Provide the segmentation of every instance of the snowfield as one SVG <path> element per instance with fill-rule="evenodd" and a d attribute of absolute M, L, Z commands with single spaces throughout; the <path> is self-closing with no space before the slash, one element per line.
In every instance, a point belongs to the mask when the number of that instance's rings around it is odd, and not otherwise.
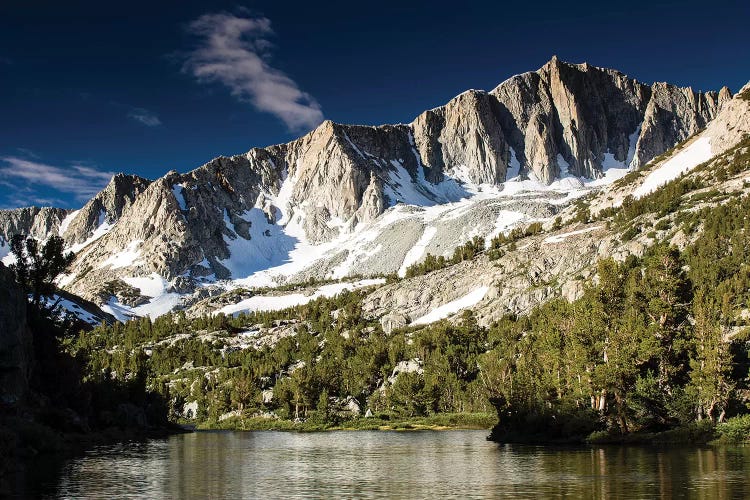
<path fill-rule="evenodd" d="M 114 223 L 110 223 L 106 221 L 106 212 L 102 210 L 100 213 L 97 227 L 89 238 L 83 242 L 75 244 L 67 249 L 75 253 L 79 252 L 87 246 L 100 238 L 109 232 L 114 227 Z M 66 230 L 75 215 L 71 213 L 63 222 Z"/>
<path fill-rule="evenodd" d="M 44 299 L 44 303 L 48 307 L 55 305 L 57 306 L 57 314 L 60 319 L 64 319 L 67 314 L 73 315 L 82 321 L 92 326 L 97 326 L 102 322 L 102 318 L 90 313 L 77 304 L 69 300 L 63 298 L 56 294 Z"/>
<path fill-rule="evenodd" d="M 476 289 L 463 297 L 447 303 L 433 310 L 429 313 L 413 321 L 410 325 L 419 325 L 432 323 L 446 318 L 455 314 L 461 310 L 471 307 L 475 305 L 482 300 L 489 290 L 489 286 L 484 286 Z"/>
<path fill-rule="evenodd" d="M 185 188 L 183 184 L 176 184 L 172 186 L 172 192 L 179 206 L 181 211 L 186 211 L 188 210 L 186 202 L 184 197 L 183 192 Z"/>
<path fill-rule="evenodd" d="M 132 313 L 138 316 L 150 316 L 152 319 L 170 312 L 175 306 L 179 305 L 181 298 L 180 294 L 173 292 L 168 292 L 169 284 L 166 280 L 156 273 L 152 273 L 149 277 L 140 277 L 122 278 L 126 283 L 140 290 L 141 295 L 145 296 L 150 298 L 149 302 L 129 309 Z"/>
<path fill-rule="evenodd" d="M 367 279 L 349 283 L 339 283 L 321 286 L 313 293 L 309 295 L 298 293 L 282 295 L 264 296 L 254 296 L 234 304 L 229 305 L 222 308 L 216 312 L 231 315 L 235 315 L 243 312 L 266 311 L 276 311 L 299 305 L 303 305 L 316 299 L 322 297 L 332 297 L 346 290 L 353 290 L 368 286 L 377 285 L 385 283 L 385 279 Z"/>
<path fill-rule="evenodd" d="M 633 196 L 636 198 L 640 198 L 654 191 L 659 187 L 673 180 L 711 158 L 712 152 L 709 137 L 703 136 L 698 138 L 689 145 L 678 152 L 656 169 L 650 173 L 639 187 L 634 191 Z"/>
<path fill-rule="evenodd" d="M 405 277 L 407 268 L 417 262 L 421 258 L 424 253 L 428 243 L 431 241 L 438 229 L 432 226 L 427 226 L 422 235 L 415 245 L 408 251 L 398 272 L 398 277 Z"/>
<path fill-rule="evenodd" d="M 111 269 L 115 269 L 132 266 L 140 263 L 137 259 L 140 255 L 140 251 L 138 248 L 143 241 L 144 240 L 136 240 L 129 243 L 125 249 L 117 253 L 112 255 L 101 264 L 100 267 L 110 266 Z"/>
<path fill-rule="evenodd" d="M 71 212 L 67 214 L 65 218 L 62 221 L 59 228 L 58 234 L 61 236 L 66 232 L 70 224 L 76 216 L 80 211 L 80 209 Z"/>
<path fill-rule="evenodd" d="M 10 253 L 10 246 L 9 242 L 0 242 L 0 262 L 7 266 L 11 265 L 15 261 L 14 257 Z"/>

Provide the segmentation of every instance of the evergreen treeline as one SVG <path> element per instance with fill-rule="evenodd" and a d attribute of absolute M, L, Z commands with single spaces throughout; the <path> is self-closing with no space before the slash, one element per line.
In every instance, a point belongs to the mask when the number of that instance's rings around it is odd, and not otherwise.
<path fill-rule="evenodd" d="M 692 213 L 693 222 L 702 221 L 702 235 L 682 253 L 665 245 L 654 246 L 642 260 L 632 257 L 620 264 L 608 259 L 598 264 L 598 283 L 588 286 L 582 298 L 571 303 L 559 299 L 544 305 L 525 318 L 506 318 L 491 330 L 491 342 L 497 346 L 485 357 L 494 369 L 482 371 L 494 376 L 491 391 L 501 419 L 495 430 L 496 438 L 562 437 L 600 431 L 619 434 L 647 430 L 663 430 L 697 421 L 723 422 L 728 416 L 747 412 L 749 334 L 744 324 L 750 297 L 750 274 L 746 264 L 750 247 L 749 197 L 743 197 L 732 202 Z"/>
<path fill-rule="evenodd" d="M 221 315 L 190 320 L 183 315 L 165 315 L 152 322 L 146 318 L 115 325 L 98 327 L 94 332 L 82 333 L 69 347 L 76 357 L 87 362 L 91 380 L 145 378 L 172 403 L 173 417 L 181 413 L 186 402 L 198 401 L 198 420 L 215 419 L 225 413 L 238 410 L 250 414 L 272 412 L 283 419 L 308 419 L 333 423 L 350 416 L 344 407 L 353 401 L 364 411 L 368 408 L 382 416 L 414 417 L 443 412 L 487 412 L 493 410 L 478 380 L 478 356 L 488 349 L 486 330 L 478 327 L 471 314 L 467 313 L 461 325 L 440 324 L 420 331 L 400 331 L 386 336 L 378 322 L 365 321 L 360 310 L 362 292 L 346 292 L 334 298 L 324 298 L 282 312 L 256 313 L 231 318 Z M 220 338 L 234 335 L 255 325 L 280 326 L 285 324 L 297 329 L 294 335 L 282 338 L 272 348 L 227 350 Z M 392 385 L 388 380 L 398 362 L 412 359 L 421 373 L 400 373 Z M 221 331 L 214 342 L 201 340 L 200 333 Z M 265 403 L 262 392 L 273 389 L 273 398 Z M 189 336 L 173 343 L 170 339 L 190 331 Z M 194 368 L 182 369 L 186 363 Z"/>
<path fill-rule="evenodd" d="M 409 278 L 426 274 L 467 260 L 471 260 L 485 250 L 485 239 L 479 236 L 477 236 L 472 239 L 457 247 L 454 251 L 453 255 L 449 258 L 442 256 L 438 256 L 428 253 L 422 261 L 407 267 L 404 277 Z"/>

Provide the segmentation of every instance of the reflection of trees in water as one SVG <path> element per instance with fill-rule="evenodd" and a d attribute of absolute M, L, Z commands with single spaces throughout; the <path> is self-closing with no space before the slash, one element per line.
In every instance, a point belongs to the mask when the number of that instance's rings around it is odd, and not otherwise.
<path fill-rule="evenodd" d="M 664 449 L 640 446 L 636 447 L 611 446 L 590 448 L 514 448 L 530 457 L 536 456 L 538 465 L 535 476 L 541 495 L 550 497 L 570 495 L 581 498 L 660 498 L 691 497 L 709 499 L 740 498 L 750 498 L 750 450 L 746 448 L 716 447 L 695 448 L 691 447 L 676 447 Z M 525 485 L 518 492 L 529 492 Z"/>
<path fill-rule="evenodd" d="M 715 499 L 750 498 L 750 447 L 684 447 L 613 446 L 583 447 L 499 445 L 485 441 L 485 433 L 468 431 L 396 433 L 398 432 L 327 432 L 323 433 L 233 432 L 205 432 L 174 436 L 166 440 L 104 447 L 62 464 L 53 464 L 44 476 L 45 488 L 29 487 L 27 496 L 56 496 L 117 498 L 126 494 L 150 498 L 203 498 L 374 497 L 441 498 L 447 496 L 521 498 L 644 498 L 653 499 L 684 498 Z"/>

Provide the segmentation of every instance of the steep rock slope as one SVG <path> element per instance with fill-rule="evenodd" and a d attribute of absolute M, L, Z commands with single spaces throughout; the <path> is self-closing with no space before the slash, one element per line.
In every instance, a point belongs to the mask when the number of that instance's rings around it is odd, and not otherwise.
<path fill-rule="evenodd" d="M 9 251 L 8 244 L 13 234 L 25 234 L 40 239 L 45 239 L 51 234 L 57 234 L 62 223 L 68 213 L 65 209 L 46 207 L 27 207 L 9 210 L 0 210 L 0 257 L 4 257 Z"/>
<path fill-rule="evenodd" d="M 81 248 L 114 225 L 121 215 L 124 209 L 133 203 L 134 199 L 145 190 L 150 181 L 135 175 L 116 174 L 111 180 L 107 186 L 79 210 L 68 213 L 66 217 L 62 222 L 59 231 L 69 245 L 77 246 Z"/>
<path fill-rule="evenodd" d="M 84 205 L 81 209 L 72 211 L 58 208 L 42 207 L 31 207 L 8 210 L 0 210 L 0 257 L 5 257 L 9 251 L 7 243 L 13 234 L 24 234 L 42 240 L 52 235 L 62 236 L 70 248 L 77 252 L 109 231 L 119 219 L 124 209 L 129 206 L 138 195 L 142 193 L 150 181 L 134 175 L 116 174 L 107 186 Z"/>

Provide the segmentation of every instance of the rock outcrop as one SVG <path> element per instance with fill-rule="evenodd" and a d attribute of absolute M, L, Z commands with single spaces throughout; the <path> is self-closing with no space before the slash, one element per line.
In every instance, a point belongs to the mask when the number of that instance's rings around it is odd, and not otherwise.
<path fill-rule="evenodd" d="M 116 174 L 111 180 L 107 186 L 79 210 L 68 214 L 59 231 L 69 245 L 79 244 L 84 242 L 93 236 L 96 230 L 105 226 L 110 226 L 117 222 L 125 209 L 132 204 L 136 197 L 142 193 L 151 181 L 135 175 Z"/>
<path fill-rule="evenodd" d="M 26 298 L 22 290 L 16 285 L 13 275 L 4 265 L 0 264 L 0 403 L 9 404 L 17 403 L 24 398 L 28 389 L 28 379 L 32 362 L 32 337 L 26 322 Z"/>
<path fill-rule="evenodd" d="M 7 244 L 14 234 L 23 234 L 32 236 L 38 239 L 45 239 L 51 234 L 57 234 L 61 224 L 68 212 L 64 209 L 47 207 L 27 207 L 9 210 L 0 210 L 0 247 L 7 248 Z"/>

